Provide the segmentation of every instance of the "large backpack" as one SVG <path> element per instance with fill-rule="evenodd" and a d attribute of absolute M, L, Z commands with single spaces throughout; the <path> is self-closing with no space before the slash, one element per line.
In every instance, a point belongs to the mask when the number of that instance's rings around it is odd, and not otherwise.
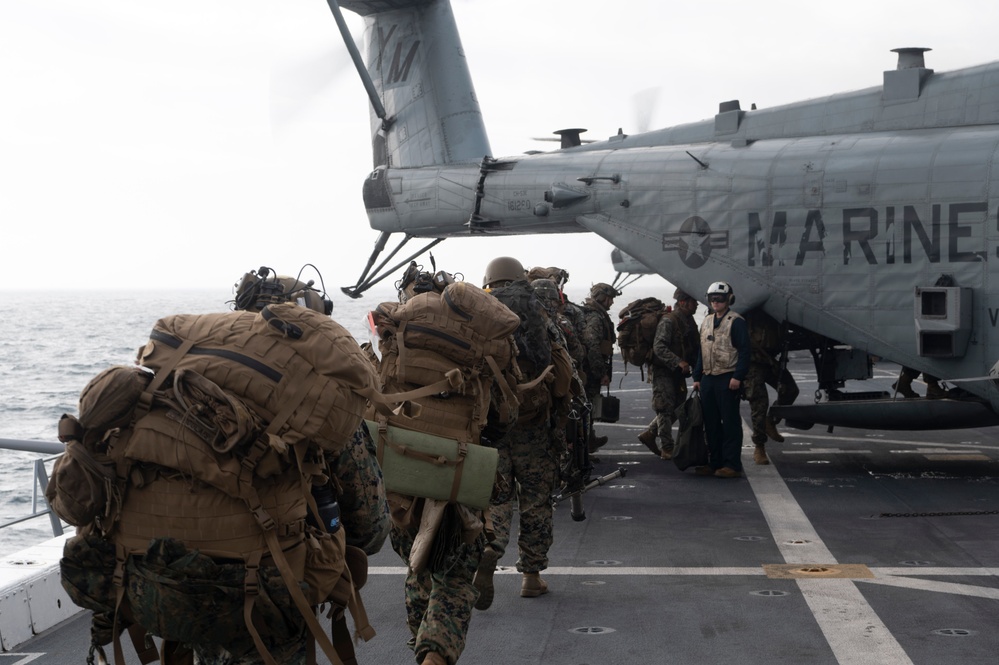
<path fill-rule="evenodd" d="M 517 352 L 512 335 L 519 323 L 518 317 L 485 291 L 465 282 L 456 282 L 439 293 L 432 291 L 415 295 L 402 304 L 388 302 L 380 304 L 373 314 L 377 322 L 381 355 L 380 367 L 382 388 L 385 393 L 403 393 L 451 379 L 452 387 L 433 395 L 411 400 L 419 405 L 418 411 L 410 414 L 403 411 L 388 418 L 391 423 L 404 429 L 424 432 L 467 443 L 478 443 L 482 430 L 488 422 L 494 386 L 499 392 L 502 414 L 500 420 L 509 422 L 517 413 L 517 402 L 514 391 L 519 377 L 513 373 L 513 360 Z"/>
<path fill-rule="evenodd" d="M 275 663 L 268 650 L 309 629 L 332 663 L 338 653 L 316 619 L 313 606 L 328 602 L 341 609 L 349 606 L 361 637 L 372 637 L 345 561 L 344 532 L 318 528 L 320 509 L 311 493 L 312 484 L 326 474 L 322 452 L 339 453 L 358 427 L 376 379 L 375 370 L 348 332 L 325 315 L 291 304 L 273 304 L 259 312 L 172 316 L 159 320 L 138 359 L 145 369 L 119 368 L 98 375 L 81 394 L 80 419 L 65 415 L 59 426 L 68 451 L 58 461 L 49 490 L 54 511 L 81 528 L 78 536 L 67 542 L 61 567 L 64 586 L 77 604 L 94 611 L 94 646 L 114 639 L 116 662 L 123 662 L 117 633 L 131 622 L 173 644 L 221 646 L 235 656 L 257 650 L 267 663 Z M 86 483 L 100 490 L 89 506 L 68 496 Z M 353 656 L 349 638 L 337 642 L 339 652 Z M 317 522 L 309 525 L 310 510 Z"/>
<path fill-rule="evenodd" d="M 543 377 L 548 372 L 552 362 L 552 346 L 548 331 L 548 322 L 542 306 L 529 283 L 525 280 L 516 280 L 503 287 L 492 290 L 491 294 L 519 317 L 520 321 L 514 333 L 517 349 L 517 364 L 525 379 L 531 382 L 538 382 L 531 388 L 521 390 L 519 423 L 535 419 L 542 414 L 547 415 L 551 405 L 551 395 Z"/>
<path fill-rule="evenodd" d="M 505 433 L 518 416 L 519 373 L 515 360 L 517 350 L 512 334 L 519 324 L 519 317 L 482 289 L 461 281 L 442 289 L 409 296 L 405 303 L 383 303 L 370 315 L 379 337 L 381 379 L 383 391 L 410 393 L 445 384 L 431 394 L 412 399 L 414 404 L 389 415 L 373 413 L 372 432 L 377 431 L 377 450 L 395 526 L 417 531 L 407 561 L 412 571 L 433 570 L 442 560 L 432 555 L 434 543 L 444 543 L 436 537 L 445 514 L 462 515 L 489 529 L 488 518 L 477 511 L 487 509 L 493 494 L 499 450 L 487 444 Z"/>
<path fill-rule="evenodd" d="M 671 310 L 663 302 L 653 296 L 633 301 L 620 311 L 617 328 L 617 340 L 626 368 L 628 364 L 636 366 L 644 373 L 644 366 L 650 364 L 653 358 L 653 346 L 657 327 L 661 316 Z"/>

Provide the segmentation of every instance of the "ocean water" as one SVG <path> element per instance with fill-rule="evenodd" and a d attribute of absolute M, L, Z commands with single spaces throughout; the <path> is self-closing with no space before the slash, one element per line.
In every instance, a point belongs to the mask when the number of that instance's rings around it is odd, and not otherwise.
<path fill-rule="evenodd" d="M 231 289 L 190 291 L 12 292 L 0 291 L 0 438 L 57 441 L 57 422 L 63 413 L 76 414 L 79 392 L 93 376 L 109 366 L 132 363 L 158 318 L 179 313 L 195 314 L 228 311 Z M 0 450 L 0 524 L 31 513 L 34 460 L 45 456 L 27 452 Z M 358 301 L 334 296 L 334 318 L 360 342 L 370 339 L 365 315 L 380 302 L 394 299 L 394 292 L 387 290 L 370 293 Z M 41 517 L 0 530 L 0 556 L 5 556 L 53 536 L 48 517 Z"/>

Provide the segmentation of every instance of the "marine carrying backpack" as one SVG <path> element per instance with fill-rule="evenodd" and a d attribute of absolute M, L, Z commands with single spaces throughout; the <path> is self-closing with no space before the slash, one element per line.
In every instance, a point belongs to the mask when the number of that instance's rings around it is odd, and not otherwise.
<path fill-rule="evenodd" d="M 380 304 L 372 314 L 379 336 L 381 383 L 385 393 L 409 393 L 451 379 L 451 386 L 413 400 L 419 407 L 419 413 L 369 414 L 377 428 L 378 457 L 384 468 L 386 489 L 401 494 L 454 501 L 469 491 L 461 485 L 479 477 L 488 497 L 495 473 L 465 474 L 465 464 L 470 454 L 495 454 L 494 449 L 478 448 L 485 428 L 487 437 L 510 426 L 518 413 L 516 349 L 512 335 L 521 319 L 485 291 L 463 281 L 447 286 L 440 294 L 435 291 L 416 294 L 402 304 L 388 302 Z M 434 468 L 445 466 L 451 481 L 442 483 Z M 410 479 L 422 480 L 422 487 L 414 487 Z M 437 446 L 449 447 L 451 452 L 446 454 Z M 414 432 L 437 437 L 412 436 Z M 396 475 L 395 468 L 406 472 Z"/>
<path fill-rule="evenodd" d="M 662 301 L 654 297 L 648 297 L 631 302 L 620 311 L 617 328 L 617 340 L 626 368 L 628 364 L 639 367 L 644 379 L 644 367 L 653 361 L 653 348 L 657 326 L 661 316 L 671 310 Z"/>
<path fill-rule="evenodd" d="M 308 523 L 309 511 L 319 516 L 311 485 L 326 480 L 322 452 L 339 453 L 357 428 L 377 380 L 374 369 L 350 334 L 328 317 L 292 304 L 273 304 L 259 312 L 171 316 L 158 321 L 138 358 L 144 368 L 114 368 L 94 379 L 81 395 L 80 419 L 65 415 L 59 429 L 68 449 L 55 468 L 50 503 L 60 516 L 81 528 L 78 536 L 67 542 L 62 563 L 63 583 L 74 602 L 94 611 L 94 646 L 114 640 L 116 662 L 124 662 L 117 633 L 131 622 L 173 644 L 221 646 L 236 657 L 257 650 L 267 663 L 277 663 L 268 650 L 309 630 L 333 664 L 341 660 L 316 618 L 313 606 L 331 602 L 342 622 L 342 609 L 349 606 L 359 635 L 368 640 L 372 635 L 346 565 L 343 529 L 331 533 Z M 102 489 L 88 507 L 68 496 L 84 484 Z M 340 631 L 337 648 L 352 657 L 351 639 Z"/>
<path fill-rule="evenodd" d="M 517 348 L 517 364 L 525 379 L 536 384 L 532 388 L 522 387 L 520 391 L 520 411 L 518 422 L 522 423 L 547 416 L 551 406 L 551 394 L 544 378 L 552 367 L 552 346 L 548 331 L 547 319 L 542 306 L 527 280 L 515 280 L 505 286 L 492 290 L 491 294 L 519 317 L 520 323 L 513 333 Z"/>

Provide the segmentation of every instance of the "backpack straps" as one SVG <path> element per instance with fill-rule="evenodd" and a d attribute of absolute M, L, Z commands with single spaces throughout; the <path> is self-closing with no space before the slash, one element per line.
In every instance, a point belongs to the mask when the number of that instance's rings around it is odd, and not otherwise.
<path fill-rule="evenodd" d="M 241 494 L 262 530 L 271 558 L 278 569 L 292 599 L 306 623 L 315 640 L 320 646 L 332 665 L 344 665 L 316 617 L 315 611 L 302 592 L 299 583 L 284 554 L 276 535 L 275 522 L 265 510 L 258 494 L 252 483 L 252 473 L 262 454 L 262 446 L 255 446 L 253 451 L 243 461 L 243 467 L 250 473 L 240 480 Z M 262 657 L 268 665 L 278 665 L 263 644 L 252 622 L 251 613 L 256 594 L 250 595 L 250 590 L 255 590 L 257 569 L 259 565 L 260 552 L 255 552 L 247 564 L 247 591 L 244 602 L 244 620 Z M 267 427 L 266 434 L 275 436 L 288 419 L 306 397 L 313 382 L 304 381 L 295 387 L 294 391 L 280 411 Z M 251 571 L 251 561 L 255 563 Z"/>
<path fill-rule="evenodd" d="M 124 546 L 117 544 L 115 548 L 115 569 L 112 582 L 115 588 L 116 596 L 112 631 L 114 636 L 113 646 L 115 665 L 125 665 L 126 662 L 121 644 L 121 633 L 118 629 L 118 622 L 125 593 L 124 580 L 125 566 L 128 556 Z M 155 644 L 149 638 L 146 629 L 135 623 L 131 623 L 126 630 L 142 665 L 159 660 Z"/>
<path fill-rule="evenodd" d="M 164 365 L 156 373 L 153 379 L 147 387 L 141 394 L 135 409 L 132 421 L 133 424 L 147 414 L 151 410 L 154 393 L 166 380 L 169 375 L 186 354 L 194 347 L 195 342 L 192 338 L 182 342 Z"/>
<path fill-rule="evenodd" d="M 244 563 L 245 572 L 244 577 L 244 595 L 243 614 L 244 622 L 253 640 L 259 654 L 267 665 L 278 665 L 264 644 L 261 637 L 252 620 L 252 612 L 256 599 L 259 594 L 259 569 L 262 551 L 258 550 L 251 553 Z"/>
<path fill-rule="evenodd" d="M 465 460 L 467 456 L 469 443 L 460 440 L 456 440 L 458 448 L 456 459 L 452 460 L 442 456 L 436 456 L 413 449 L 403 444 L 395 443 L 388 438 L 388 420 L 380 415 L 377 420 L 378 426 L 377 458 L 380 466 L 384 463 L 384 450 L 386 445 L 397 451 L 400 455 L 427 462 L 436 466 L 455 466 L 455 471 L 448 501 L 454 503 L 457 499 L 457 495 L 460 488 L 462 473 Z M 445 433 L 439 436 L 450 436 Z"/>
<path fill-rule="evenodd" d="M 385 416 L 402 414 L 412 418 L 418 417 L 421 410 L 421 405 L 410 401 L 420 398 L 463 389 L 465 384 L 464 376 L 461 370 L 456 367 L 445 374 L 444 378 L 432 384 L 400 393 L 384 394 L 372 386 L 355 389 L 356 393 L 368 399 L 378 413 Z M 394 409 L 389 405 L 398 405 Z"/>
<path fill-rule="evenodd" d="M 499 416 L 501 421 L 508 422 L 511 420 L 510 413 L 511 405 L 519 405 L 519 400 L 507 377 L 499 367 L 494 357 L 492 355 L 484 357 L 493 374 L 495 383 L 497 384 L 503 397 L 503 401 L 499 406 Z"/>

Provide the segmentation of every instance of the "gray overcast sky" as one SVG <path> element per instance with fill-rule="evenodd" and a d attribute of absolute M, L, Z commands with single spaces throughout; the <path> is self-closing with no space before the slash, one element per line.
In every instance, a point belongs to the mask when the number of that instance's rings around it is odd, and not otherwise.
<path fill-rule="evenodd" d="M 323 0 L 176 0 L 167 4 L 126 0 L 3 0 L 0 6 L 0 215 L 4 225 L 2 288 L 167 288 L 230 285 L 245 271 L 265 264 L 292 275 L 306 262 L 319 266 L 330 292 L 355 282 L 375 241 L 361 203 L 361 182 L 371 167 L 367 99 Z M 721 101 L 737 99 L 761 108 L 881 84 L 882 71 L 895 68 L 897 47 L 928 46 L 927 66 L 941 72 L 995 60 L 999 3 L 959 0 L 929 5 L 903 0 L 841 0 L 835 3 L 803 3 L 798 0 L 675 2 L 659 0 L 452 0 L 495 156 L 554 147 L 530 140 L 564 127 L 588 127 L 590 139 L 639 129 L 643 109 L 653 129 L 712 117 Z M 593 235 L 448 239 L 434 251 L 439 267 L 461 272 L 477 284 L 489 258 L 514 254 L 527 265 L 562 265 L 571 272 L 570 291 L 613 278 L 609 244 Z M 652 278 L 640 281 L 626 296 L 656 287 Z M 348 13 L 359 36 L 361 20 Z"/>

